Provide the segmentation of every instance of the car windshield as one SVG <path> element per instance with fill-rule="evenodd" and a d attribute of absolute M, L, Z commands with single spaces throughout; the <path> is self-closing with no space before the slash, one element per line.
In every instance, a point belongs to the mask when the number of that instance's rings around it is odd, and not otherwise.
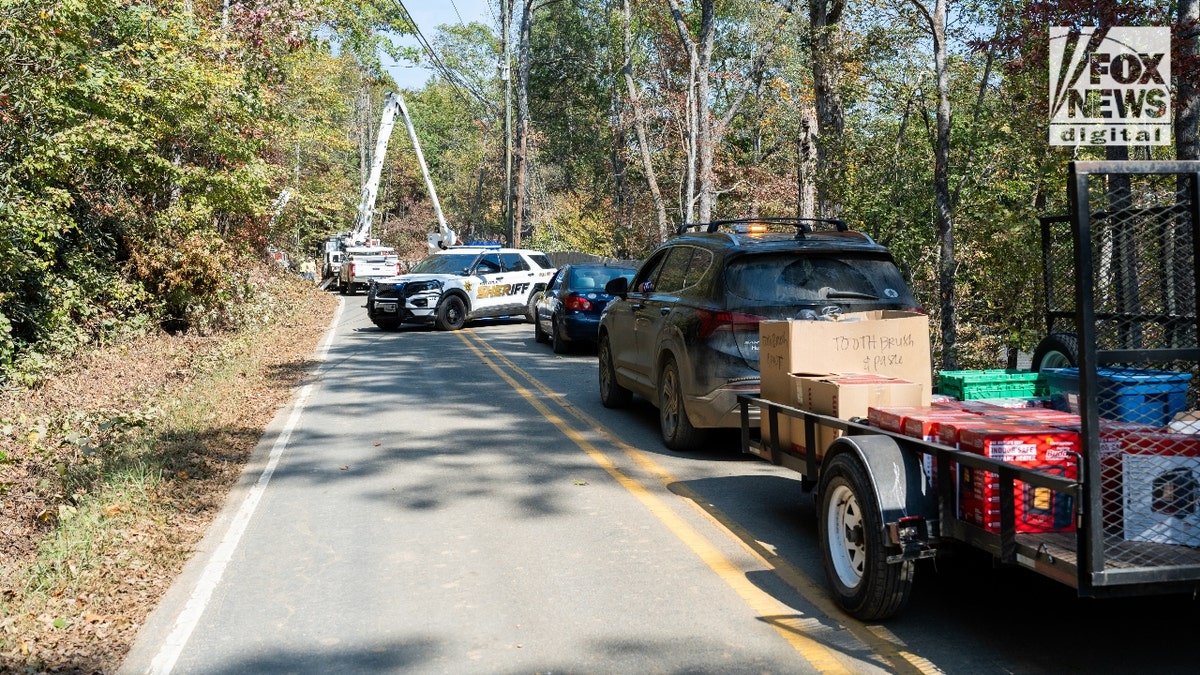
<path fill-rule="evenodd" d="M 781 253 L 748 256 L 733 260 L 726 273 L 726 291 L 730 298 L 753 304 L 776 305 L 804 304 L 813 302 L 861 300 L 892 303 L 911 300 L 910 292 L 895 263 L 887 257 L 865 255 L 815 256 Z"/>
<path fill-rule="evenodd" d="M 420 274 L 459 274 L 472 265 L 478 256 L 478 253 L 449 253 L 430 256 L 413 266 L 409 273 Z"/>
<path fill-rule="evenodd" d="M 594 268 L 573 269 L 568 282 L 568 291 L 584 291 L 603 290 L 606 284 L 613 279 L 619 277 L 624 277 L 628 280 L 632 280 L 635 270 L 625 268 L 600 267 Z"/>

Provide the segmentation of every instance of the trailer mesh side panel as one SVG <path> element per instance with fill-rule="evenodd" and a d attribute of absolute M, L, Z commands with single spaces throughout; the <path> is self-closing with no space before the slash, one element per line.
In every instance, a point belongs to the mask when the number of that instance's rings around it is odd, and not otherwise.
<path fill-rule="evenodd" d="M 1152 583 L 1168 578 L 1177 581 L 1200 578 L 1200 432 L 1200 419 L 1196 429 L 1183 429 L 1175 416 L 1200 407 L 1200 365 L 1196 310 L 1196 173 L 1164 170 L 1163 163 L 1145 163 L 1146 173 L 1110 171 L 1111 163 L 1099 163 L 1099 170 L 1082 174 L 1083 182 L 1077 182 L 1072 241 L 1077 249 L 1066 270 L 1081 286 L 1070 302 L 1079 338 L 1079 368 L 1047 373 L 1059 405 L 1081 413 L 1084 446 L 1088 448 L 1084 474 L 1091 503 L 1090 536 L 1079 540 L 1094 542 L 1093 571 L 1122 571 L 1121 583 Z"/>

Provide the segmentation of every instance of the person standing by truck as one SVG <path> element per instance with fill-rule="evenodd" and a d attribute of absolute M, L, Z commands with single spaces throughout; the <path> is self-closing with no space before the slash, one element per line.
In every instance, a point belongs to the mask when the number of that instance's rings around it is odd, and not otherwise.
<path fill-rule="evenodd" d="M 300 270 L 303 278 L 307 281 L 315 283 L 316 265 L 311 259 L 307 258 L 300 264 Z"/>

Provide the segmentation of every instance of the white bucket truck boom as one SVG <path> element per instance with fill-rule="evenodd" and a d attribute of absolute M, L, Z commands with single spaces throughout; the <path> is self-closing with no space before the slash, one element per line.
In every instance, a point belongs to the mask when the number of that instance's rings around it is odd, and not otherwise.
<path fill-rule="evenodd" d="M 450 230 L 445 220 L 436 191 L 428 171 L 416 133 L 402 96 L 396 94 L 400 112 L 403 117 L 420 167 L 431 198 L 433 208 L 438 221 L 438 232 L 428 234 L 427 243 L 429 253 L 435 253 L 457 243 L 457 238 L 454 232 Z"/>
<path fill-rule="evenodd" d="M 399 107 L 397 94 L 389 93 L 385 99 L 380 125 L 378 130 L 375 148 L 368 178 L 363 187 L 355 225 L 348 238 L 347 246 L 361 246 L 367 243 L 371 232 L 380 179 L 388 145 L 395 121 L 395 116 Z"/>

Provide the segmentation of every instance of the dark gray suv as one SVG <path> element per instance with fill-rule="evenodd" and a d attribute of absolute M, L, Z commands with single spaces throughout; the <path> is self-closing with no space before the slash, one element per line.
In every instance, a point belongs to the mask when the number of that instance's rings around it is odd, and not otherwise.
<path fill-rule="evenodd" d="M 777 319 L 825 319 L 841 313 L 887 309 L 918 310 L 918 305 L 888 250 L 863 233 L 851 231 L 839 220 L 775 219 L 724 220 L 701 226 L 696 232 L 690 226 L 652 252 L 630 282 L 618 277 L 604 289 L 615 297 L 602 315 L 598 336 L 599 386 L 602 403 L 609 408 L 626 406 L 635 392 L 658 406 L 663 441 L 670 450 L 690 450 L 700 446 L 704 428 L 741 426 L 736 395 L 759 392 L 759 321 Z M 814 224 L 830 229 L 814 230 Z"/>

